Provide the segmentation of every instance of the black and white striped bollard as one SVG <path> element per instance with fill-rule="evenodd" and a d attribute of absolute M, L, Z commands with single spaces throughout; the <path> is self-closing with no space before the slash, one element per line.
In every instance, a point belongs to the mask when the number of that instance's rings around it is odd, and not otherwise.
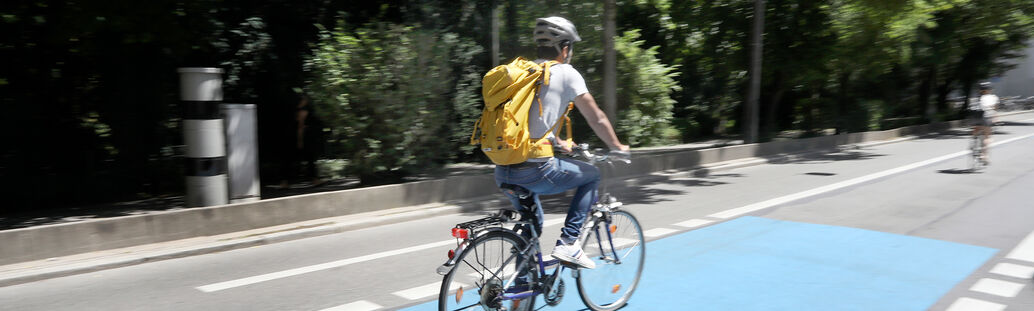
<path fill-rule="evenodd" d="M 181 99 L 183 107 L 183 131 L 185 147 L 186 203 L 187 207 L 195 207 L 228 204 L 228 193 L 226 151 L 223 120 L 221 115 L 220 104 L 222 100 L 222 68 L 179 68 L 181 87 Z"/>

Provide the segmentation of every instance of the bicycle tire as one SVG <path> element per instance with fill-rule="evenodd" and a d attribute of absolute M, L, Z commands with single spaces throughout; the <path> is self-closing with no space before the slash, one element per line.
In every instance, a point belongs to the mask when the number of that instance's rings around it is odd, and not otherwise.
<path fill-rule="evenodd" d="M 516 271 L 519 261 L 514 258 L 527 244 L 524 239 L 515 233 L 507 231 L 491 231 L 474 239 L 470 245 L 458 256 L 455 265 L 443 279 L 439 295 L 439 310 L 497 310 L 504 306 L 509 310 L 523 311 L 533 309 L 535 299 L 534 295 L 527 299 L 504 301 L 490 299 L 503 291 L 515 290 L 513 286 L 509 288 L 503 288 L 512 271 Z M 537 274 L 533 262 L 529 260 L 529 284 L 537 284 Z"/>
<path fill-rule="evenodd" d="M 580 296 L 586 306 L 593 310 L 609 311 L 619 309 L 627 303 L 639 283 L 644 265 L 646 253 L 646 244 L 641 225 L 632 214 L 624 211 L 611 212 L 609 219 L 597 219 L 591 229 L 587 232 L 583 246 L 583 251 L 596 262 L 596 268 L 579 270 L 576 282 Z M 621 260 L 605 259 L 602 257 L 616 257 Z M 600 256 L 608 253 L 608 256 Z"/>
<path fill-rule="evenodd" d="M 978 168 L 979 162 L 979 154 L 980 152 L 978 147 L 979 141 L 979 137 L 975 136 L 970 139 L 970 154 L 968 158 L 968 167 L 970 171 L 974 171 Z"/>

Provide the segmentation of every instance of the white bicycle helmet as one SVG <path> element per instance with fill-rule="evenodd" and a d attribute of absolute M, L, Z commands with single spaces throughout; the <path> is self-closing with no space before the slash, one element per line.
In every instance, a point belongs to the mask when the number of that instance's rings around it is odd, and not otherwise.
<path fill-rule="evenodd" d="M 581 41 L 576 29 L 575 25 L 565 18 L 556 16 L 537 18 L 533 38 L 538 46 L 551 46 L 559 48 L 560 44 L 565 41 L 572 43 Z"/>

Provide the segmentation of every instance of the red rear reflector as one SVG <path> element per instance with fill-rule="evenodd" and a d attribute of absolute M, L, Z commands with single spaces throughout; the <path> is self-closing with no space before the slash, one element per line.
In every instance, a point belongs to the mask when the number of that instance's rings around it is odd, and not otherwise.
<path fill-rule="evenodd" d="M 453 259 L 455 256 L 455 250 L 449 250 L 448 253 L 448 257 L 449 259 Z"/>
<path fill-rule="evenodd" d="M 461 239 L 468 239 L 469 235 L 469 231 L 467 229 L 453 228 L 452 231 L 452 236 Z"/>

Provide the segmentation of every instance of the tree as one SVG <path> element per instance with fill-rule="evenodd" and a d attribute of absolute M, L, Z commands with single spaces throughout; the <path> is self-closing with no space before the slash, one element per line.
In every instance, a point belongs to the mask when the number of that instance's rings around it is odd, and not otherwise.
<path fill-rule="evenodd" d="M 370 184 L 397 181 L 411 173 L 441 165 L 455 155 L 463 141 L 448 133 L 468 133 L 473 123 L 462 119 L 471 116 L 476 102 L 470 101 L 480 85 L 473 81 L 471 60 L 481 49 L 463 41 L 455 34 L 385 23 L 375 23 L 351 32 L 340 26 L 331 31 L 325 31 L 306 67 L 312 73 L 307 89 L 330 125 L 330 155 L 347 160 L 346 172 L 358 176 L 363 183 Z"/>

